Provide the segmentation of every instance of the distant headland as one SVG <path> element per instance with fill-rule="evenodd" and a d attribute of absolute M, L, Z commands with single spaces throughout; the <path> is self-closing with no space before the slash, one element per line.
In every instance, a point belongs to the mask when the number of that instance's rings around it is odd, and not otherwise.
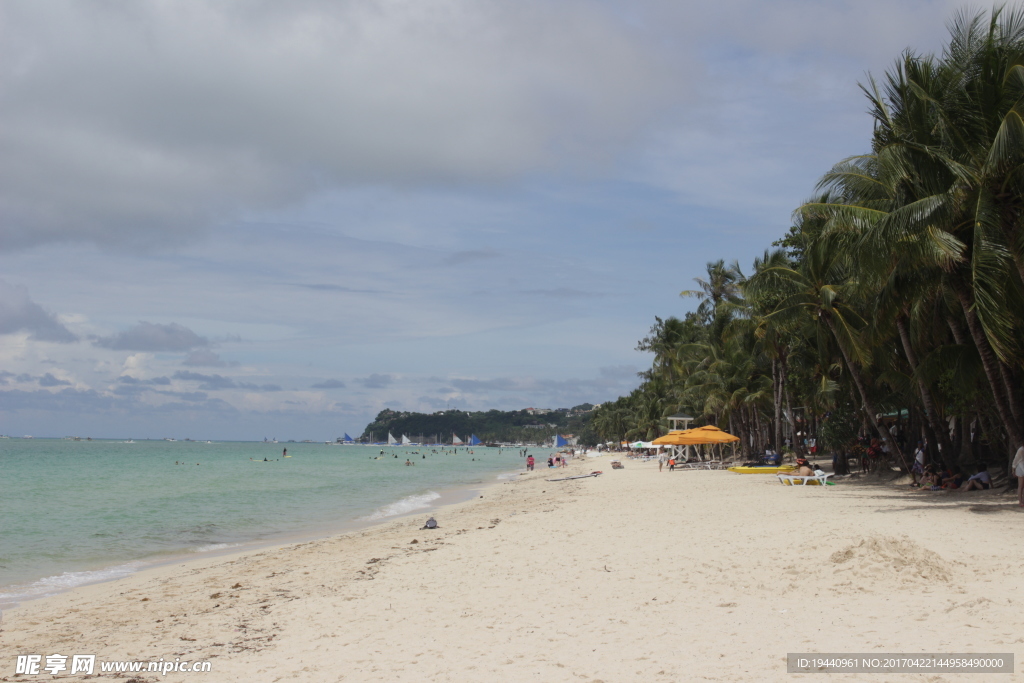
<path fill-rule="evenodd" d="M 369 442 L 386 440 L 389 432 L 400 439 L 403 434 L 418 443 L 451 443 L 453 433 L 465 438 L 474 433 L 482 442 L 537 442 L 550 439 L 557 434 L 567 438 L 574 437 L 579 444 L 597 443 L 598 436 L 590 424 L 597 404 L 584 403 L 570 408 L 529 408 L 512 411 L 491 410 L 474 412 L 455 409 L 449 409 L 429 414 L 408 411 L 382 410 L 364 430 L 359 440 Z"/>

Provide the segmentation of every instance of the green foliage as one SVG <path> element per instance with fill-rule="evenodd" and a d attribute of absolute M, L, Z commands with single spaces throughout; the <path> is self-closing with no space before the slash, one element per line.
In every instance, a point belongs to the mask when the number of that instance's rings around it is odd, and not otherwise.
<path fill-rule="evenodd" d="M 573 434 L 579 436 L 584 433 L 593 416 L 591 404 L 583 404 L 570 409 L 558 409 L 542 415 L 531 415 L 526 410 L 506 411 L 467 412 L 453 409 L 430 414 L 395 411 L 388 409 L 382 410 L 366 428 L 360 438 L 385 441 L 389 432 L 399 440 L 403 434 L 414 440 L 438 440 L 451 443 L 453 432 L 466 441 L 472 433 L 485 442 L 539 442 L 550 438 L 556 434 Z M 539 429 L 529 425 L 541 425 Z"/>
<path fill-rule="evenodd" d="M 818 444 L 826 452 L 836 452 L 846 454 L 852 452 L 856 445 L 860 421 L 857 407 L 850 401 L 846 400 L 838 402 L 835 407 L 825 415 L 818 429 Z"/>
<path fill-rule="evenodd" d="M 806 433 L 816 421 L 822 445 L 835 449 L 848 448 L 865 422 L 881 439 L 893 441 L 889 425 L 877 415 L 913 407 L 911 424 L 901 425 L 912 443 L 926 430 L 938 438 L 944 457 L 954 458 L 961 444 L 950 441 L 948 424 L 979 424 L 985 456 L 997 460 L 1024 443 L 1024 252 L 1024 11 L 996 9 L 989 14 L 965 11 L 953 17 L 948 44 L 939 56 L 905 52 L 882 77 L 863 86 L 874 125 L 869 152 L 837 162 L 820 180 L 814 197 L 794 213 L 794 224 L 755 265 L 750 278 L 724 260 L 710 261 L 696 288 L 681 293 L 700 300 L 695 314 L 658 319 L 636 349 L 654 354 L 641 387 L 596 412 L 593 426 L 603 440 L 650 438 L 668 430 L 667 417 L 679 411 L 732 430 L 757 448 L 776 439 L 787 423 Z"/>

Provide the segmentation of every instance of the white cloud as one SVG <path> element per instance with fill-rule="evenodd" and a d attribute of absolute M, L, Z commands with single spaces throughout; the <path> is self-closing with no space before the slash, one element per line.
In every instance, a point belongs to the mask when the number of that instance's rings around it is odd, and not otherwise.
<path fill-rule="evenodd" d="M 31 339 L 50 342 L 69 343 L 77 340 L 76 336 L 69 330 L 52 314 L 45 311 L 41 306 L 30 299 L 26 288 L 12 285 L 0 279 L 0 334 L 28 333 Z"/>
<path fill-rule="evenodd" d="M 196 334 L 191 330 L 177 323 L 157 324 L 141 321 L 136 326 L 116 334 L 95 339 L 93 343 L 99 347 L 115 350 L 124 350 L 154 352 L 163 352 L 186 351 L 200 347 L 210 346 L 209 340 Z"/>
<path fill-rule="evenodd" d="M 252 2 L 54 0 L 7 2 L 0 10 L 0 151 L 0 231 L 7 245 L 69 239 L 123 242 L 174 239 L 228 214 L 282 205 L 329 187 L 370 183 L 437 184 L 504 180 L 539 168 L 588 163 L 607 156 L 636 134 L 670 89 L 669 73 L 635 32 L 598 4 L 582 2 L 439 0 Z"/>

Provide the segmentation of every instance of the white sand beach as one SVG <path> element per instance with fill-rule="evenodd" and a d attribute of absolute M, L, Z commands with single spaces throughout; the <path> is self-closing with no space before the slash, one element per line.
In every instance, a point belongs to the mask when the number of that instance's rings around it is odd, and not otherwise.
<path fill-rule="evenodd" d="M 1012 495 L 919 492 L 878 484 L 843 482 L 833 487 L 782 487 L 774 477 L 711 471 L 659 472 L 657 464 L 626 461 L 624 470 L 612 470 L 606 457 L 575 462 L 568 469 L 539 471 L 488 488 L 482 498 L 432 511 L 441 528 L 422 530 L 427 514 L 414 515 L 348 535 L 156 568 L 114 582 L 84 587 L 5 611 L 0 636 L 5 655 L 0 680 L 33 680 L 14 674 L 15 654 L 96 653 L 100 660 L 211 660 L 212 673 L 140 674 L 134 681 L 193 681 L 776 681 L 810 676 L 786 673 L 786 652 L 1024 652 L 1023 513 Z M 984 680 L 979 676 L 836 674 L 828 680 Z M 544 479 L 601 469 L 601 477 L 562 482 Z M 1020 672 L 987 680 L 1024 680 Z"/>

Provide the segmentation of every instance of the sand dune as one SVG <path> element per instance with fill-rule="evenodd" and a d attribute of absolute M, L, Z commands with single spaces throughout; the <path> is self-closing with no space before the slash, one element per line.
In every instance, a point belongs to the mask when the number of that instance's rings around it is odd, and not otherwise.
<path fill-rule="evenodd" d="M 788 680 L 807 676 L 786 674 L 786 652 L 1019 652 L 1024 639 L 1022 512 L 1012 497 L 990 493 L 938 494 L 847 482 L 834 487 L 781 487 L 773 477 L 703 471 L 659 473 L 656 464 L 626 463 L 626 469 L 612 471 L 605 458 L 575 463 L 568 471 L 604 470 L 602 477 L 551 483 L 546 469 L 491 487 L 475 500 L 433 511 L 442 528 L 432 531 L 420 529 L 428 514 L 419 514 L 339 537 L 157 568 L 116 582 L 87 587 L 21 606 L 4 614 L 2 638 L 7 679 L 13 680 L 14 654 L 96 653 L 101 660 L 210 659 L 213 673 L 141 674 L 141 680 L 186 681 L 585 681 Z M 894 680 L 894 676 L 834 675 L 829 680 Z M 967 675 L 930 675 L 928 681 L 956 680 Z M 998 680 L 1023 680 L 1018 673 Z"/>

